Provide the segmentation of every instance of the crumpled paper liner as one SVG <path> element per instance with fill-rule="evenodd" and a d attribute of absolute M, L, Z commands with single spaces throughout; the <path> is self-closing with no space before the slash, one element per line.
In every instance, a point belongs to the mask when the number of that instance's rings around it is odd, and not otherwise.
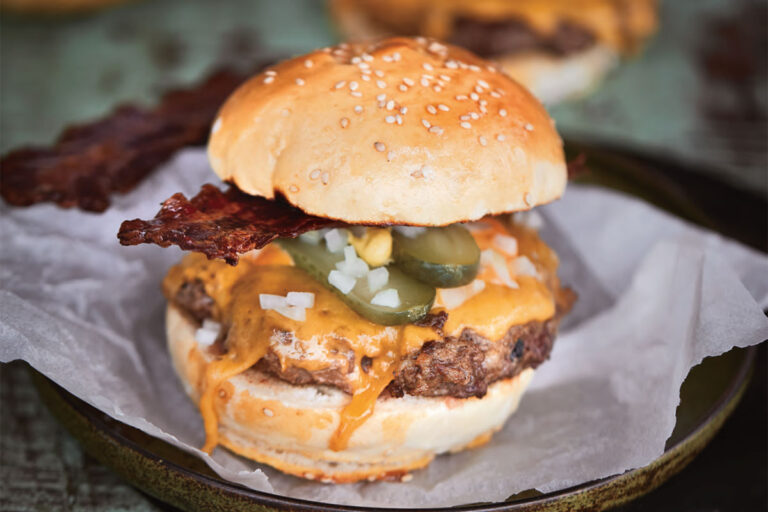
<path fill-rule="evenodd" d="M 680 386 L 690 368 L 705 358 L 768 339 L 768 321 L 760 309 L 768 307 L 768 257 L 675 219 L 639 201 L 601 189 L 571 185 L 563 200 L 537 209 L 547 220 L 541 234 L 561 256 L 561 280 L 577 289 L 581 298 L 565 321 L 549 362 L 540 367 L 518 411 L 487 446 L 438 459 L 408 483 L 320 484 L 291 477 L 218 449 L 212 458 L 198 450 L 204 439 L 201 418 L 174 375 L 165 347 L 163 319 L 165 303 L 158 286 L 167 268 L 180 258 L 181 251 L 150 246 L 120 247 L 115 236 L 122 219 L 153 216 L 161 201 L 178 191 L 193 195 L 202 183 L 216 181 L 201 150 L 184 151 L 132 193 L 116 199 L 113 207 L 101 216 L 44 205 L 21 209 L 2 206 L 0 264 L 0 361 L 23 359 L 70 392 L 118 420 L 201 456 L 220 476 L 255 489 L 292 497 L 342 504 L 397 507 L 444 506 L 499 500 L 531 487 L 548 492 L 646 465 L 661 455 L 674 426 Z"/>

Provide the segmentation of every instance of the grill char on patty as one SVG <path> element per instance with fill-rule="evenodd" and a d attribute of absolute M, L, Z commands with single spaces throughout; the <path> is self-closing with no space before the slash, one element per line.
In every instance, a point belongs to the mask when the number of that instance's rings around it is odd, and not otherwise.
<path fill-rule="evenodd" d="M 399 397 L 405 394 L 430 397 L 445 396 L 460 398 L 484 396 L 489 385 L 498 380 L 513 377 L 528 368 L 536 368 L 549 357 L 561 315 L 569 309 L 574 296 L 570 290 L 563 290 L 565 298 L 558 301 L 558 310 L 556 316 L 544 322 L 532 322 L 511 327 L 499 341 L 488 340 L 471 329 L 465 329 L 460 336 L 444 336 L 440 329 L 442 323 L 435 327 L 436 339 L 423 344 L 420 349 L 403 358 L 395 372 L 394 378 L 384 392 L 390 396 Z M 280 357 L 272 348 L 253 368 L 295 385 L 330 385 L 349 393 L 353 392 L 350 377 L 356 367 L 355 354 L 351 349 L 330 360 L 327 367 L 312 371 L 294 366 L 282 367 Z M 211 316 L 213 300 L 205 294 L 202 281 L 190 281 L 183 284 L 172 301 L 189 319 L 199 323 Z M 218 354 L 227 351 L 222 345 L 225 336 L 220 336 L 212 350 Z M 370 367 L 370 360 L 360 362 L 363 371 Z"/>

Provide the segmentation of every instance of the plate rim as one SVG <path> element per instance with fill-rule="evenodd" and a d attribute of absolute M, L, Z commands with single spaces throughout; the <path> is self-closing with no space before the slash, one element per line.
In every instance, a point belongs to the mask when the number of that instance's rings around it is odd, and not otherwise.
<path fill-rule="evenodd" d="M 695 427 L 673 444 L 649 464 L 617 474 L 554 491 L 514 501 L 488 502 L 442 507 L 418 508 L 423 512 L 433 512 L 446 509 L 471 512 L 497 512 L 507 510 L 533 510 L 559 502 L 573 500 L 590 493 L 610 492 L 611 488 L 640 475 L 647 471 L 664 469 L 666 465 L 674 463 L 681 451 L 690 454 L 680 465 L 672 467 L 667 477 L 655 480 L 637 492 L 618 496 L 598 510 L 629 501 L 654 489 L 685 467 L 714 436 L 739 402 L 749 382 L 757 351 L 757 345 L 744 348 L 744 355 L 734 376 L 714 403 L 695 423 Z M 41 391 L 41 386 L 48 387 L 73 411 L 81 416 L 95 429 L 98 434 L 179 475 L 204 485 L 209 489 L 226 492 L 232 497 L 277 510 L 301 510 L 323 512 L 348 512 L 352 511 L 375 512 L 406 510 L 405 508 L 390 508 L 344 505 L 307 500 L 251 489 L 239 484 L 203 474 L 158 455 L 112 428 L 108 428 L 104 421 L 105 417 L 129 428 L 135 428 L 111 417 L 70 393 L 30 366 L 36 387 Z M 132 485 L 150 494 L 155 495 L 132 481 L 125 479 Z M 82 443 L 82 438 L 68 428 L 71 433 Z M 111 463 L 95 457 L 111 468 Z M 161 442 L 166 442 L 149 434 L 143 433 Z M 592 504 L 590 510 L 596 510 Z"/>

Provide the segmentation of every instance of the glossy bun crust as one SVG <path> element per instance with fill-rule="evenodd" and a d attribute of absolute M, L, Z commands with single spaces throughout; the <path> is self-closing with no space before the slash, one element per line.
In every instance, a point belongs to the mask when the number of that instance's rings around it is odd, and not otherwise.
<path fill-rule="evenodd" d="M 424 467 L 438 454 L 457 451 L 481 445 L 488 441 L 514 411 L 533 374 L 533 369 L 527 369 L 516 377 L 494 383 L 482 399 L 431 398 L 411 397 L 379 399 L 372 415 L 354 433 L 346 450 L 337 452 L 328 449 L 328 443 L 338 424 L 340 411 L 349 400 L 349 396 L 335 388 L 312 386 L 294 386 L 251 369 L 228 380 L 220 388 L 215 405 L 219 420 L 219 443 L 235 453 L 274 467 L 286 473 L 320 481 L 341 483 L 365 480 L 403 480 L 410 471 Z M 174 366 L 188 395 L 196 402 L 201 396 L 204 370 L 213 357 L 195 341 L 195 326 L 173 307 L 169 306 L 166 319 L 168 344 Z"/>
<path fill-rule="evenodd" d="M 280 193 L 305 212 L 352 223 L 383 224 L 445 225 L 505 212 L 524 210 L 556 199 L 564 192 L 567 176 L 561 140 L 544 108 L 526 89 L 487 62 L 462 49 L 421 38 L 393 38 L 371 43 L 343 45 L 321 50 L 283 62 L 246 82 L 227 100 L 215 122 L 209 145 L 209 157 L 216 174 L 250 194 L 271 198 Z"/>

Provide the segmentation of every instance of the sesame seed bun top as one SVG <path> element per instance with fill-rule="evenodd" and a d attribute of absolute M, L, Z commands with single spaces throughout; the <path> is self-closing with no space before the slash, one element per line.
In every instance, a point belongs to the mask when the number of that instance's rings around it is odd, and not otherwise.
<path fill-rule="evenodd" d="M 561 140 L 544 108 L 528 91 L 487 62 L 462 49 L 421 38 L 394 38 L 366 44 L 341 44 L 286 61 L 248 80 L 225 102 L 214 124 L 207 152 L 215 173 L 247 193 L 272 198 L 277 192 L 307 213 L 358 223 L 385 223 L 427 225 L 444 225 L 505 212 L 524 210 L 556 199 L 564 192 L 567 176 Z"/>

